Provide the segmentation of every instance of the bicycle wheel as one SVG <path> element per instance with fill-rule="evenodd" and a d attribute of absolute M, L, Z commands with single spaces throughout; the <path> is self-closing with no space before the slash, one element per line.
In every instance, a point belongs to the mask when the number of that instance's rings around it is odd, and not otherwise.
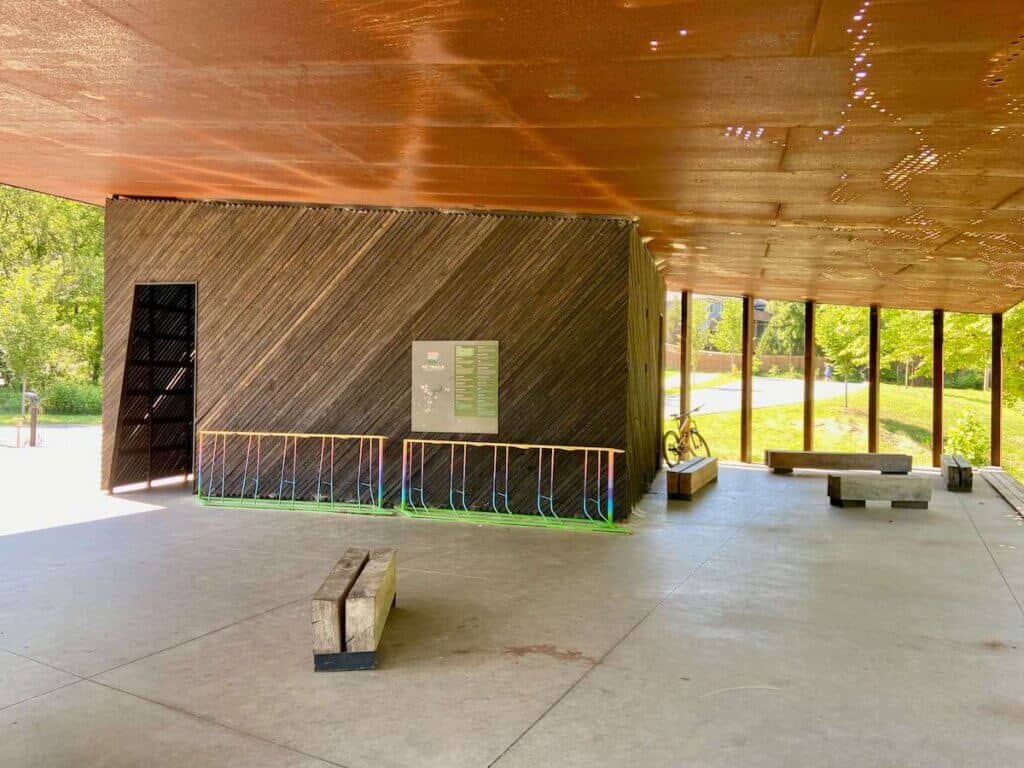
<path fill-rule="evenodd" d="M 673 429 L 664 434 L 662 445 L 663 456 L 666 464 L 670 467 L 674 467 L 680 463 L 679 433 Z"/>
<path fill-rule="evenodd" d="M 710 457 L 710 452 L 709 447 L 703 436 L 694 428 L 690 430 L 691 454 L 696 457 Z"/>

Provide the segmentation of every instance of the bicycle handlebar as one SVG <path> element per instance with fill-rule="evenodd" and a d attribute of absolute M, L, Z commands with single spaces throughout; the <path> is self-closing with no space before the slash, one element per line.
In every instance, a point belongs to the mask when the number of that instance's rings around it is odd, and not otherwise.
<path fill-rule="evenodd" d="M 670 418 L 681 420 L 687 417 L 692 414 L 697 412 L 701 410 L 703 406 L 703 403 L 694 408 L 692 408 L 684 414 L 673 414 Z"/>

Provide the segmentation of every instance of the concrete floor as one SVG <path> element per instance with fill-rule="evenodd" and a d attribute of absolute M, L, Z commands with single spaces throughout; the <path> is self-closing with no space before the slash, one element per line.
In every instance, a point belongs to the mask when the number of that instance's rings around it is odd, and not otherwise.
<path fill-rule="evenodd" d="M 723 468 L 719 484 L 693 503 L 671 503 L 654 493 L 637 510 L 631 536 L 472 526 L 440 522 L 198 508 L 186 495 L 165 490 L 123 499 L 157 507 L 137 514 L 0 537 L 0 766 L 21 766 L 542 766 L 997 766 L 1024 766 L 1024 526 L 982 481 L 970 497 L 936 489 L 931 511 L 829 508 L 821 475 L 777 477 L 756 469 Z M 307 600 L 345 547 L 387 545 L 399 547 L 399 603 L 385 633 L 380 669 L 369 673 L 312 673 Z"/>

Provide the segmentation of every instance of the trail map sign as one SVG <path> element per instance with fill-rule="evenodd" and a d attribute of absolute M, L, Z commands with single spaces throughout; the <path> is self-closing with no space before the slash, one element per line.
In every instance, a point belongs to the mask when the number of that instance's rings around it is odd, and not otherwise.
<path fill-rule="evenodd" d="M 412 345 L 412 432 L 425 432 L 495 434 L 498 430 L 498 341 L 414 341 Z"/>

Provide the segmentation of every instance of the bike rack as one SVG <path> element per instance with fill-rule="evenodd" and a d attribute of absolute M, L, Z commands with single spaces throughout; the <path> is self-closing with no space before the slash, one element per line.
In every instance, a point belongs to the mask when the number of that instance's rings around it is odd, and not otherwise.
<path fill-rule="evenodd" d="M 317 434 L 204 430 L 199 432 L 197 470 L 197 499 L 202 505 L 392 515 L 394 510 L 384 508 L 384 435 Z M 342 481 L 351 491 L 341 489 Z"/>
<path fill-rule="evenodd" d="M 614 456 L 625 452 L 618 449 L 591 447 L 439 440 L 410 438 L 403 441 L 401 501 L 399 511 L 407 517 L 463 521 L 476 523 L 552 527 L 566 529 L 629 532 L 614 520 Z M 511 500 L 513 453 L 536 455 L 536 482 L 533 514 L 514 511 Z M 486 494 L 481 488 L 479 498 L 490 499 L 476 508 L 472 507 L 473 489 L 467 487 L 469 456 L 490 450 L 491 478 Z M 435 467 L 439 457 L 447 455 L 447 506 L 431 504 L 427 492 L 431 463 L 426 457 L 432 451 Z M 556 497 L 558 471 L 574 471 L 580 471 L 582 479 L 580 499 L 574 505 L 567 502 L 559 515 L 559 501 Z M 577 463 L 566 460 L 575 455 L 583 460 Z M 566 508 L 578 511 L 567 515 Z"/>

